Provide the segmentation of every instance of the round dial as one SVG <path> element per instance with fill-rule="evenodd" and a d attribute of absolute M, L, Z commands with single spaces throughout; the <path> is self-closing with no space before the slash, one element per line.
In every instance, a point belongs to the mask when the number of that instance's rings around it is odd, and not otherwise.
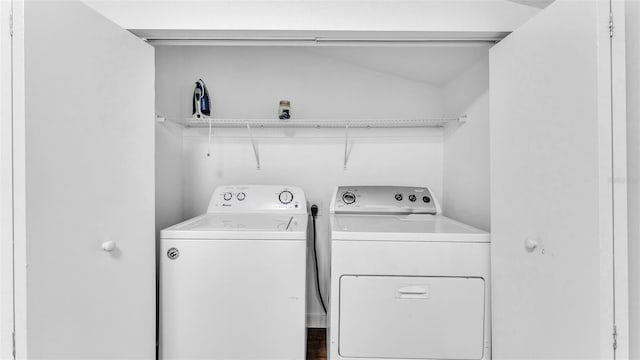
<path fill-rule="evenodd" d="M 417 200 L 416 195 L 412 194 L 408 196 L 409 201 L 414 202 Z"/>
<path fill-rule="evenodd" d="M 394 196 L 397 201 L 402 201 L 403 199 L 403 198 L 402 194 L 398 193 L 396 193 L 395 196 Z"/>
<path fill-rule="evenodd" d="M 293 199 L 293 195 L 290 191 L 286 190 L 280 192 L 279 197 L 278 197 L 280 202 L 283 204 L 287 204 L 291 203 Z"/>
<path fill-rule="evenodd" d="M 236 195 L 237 199 L 237 200 L 242 201 L 246 198 L 246 194 L 243 192 L 241 192 Z"/>
<path fill-rule="evenodd" d="M 431 200 L 430 197 L 426 196 L 423 196 L 422 199 L 424 203 L 428 203 L 432 201 Z"/>
<path fill-rule="evenodd" d="M 227 192 L 223 194 L 223 197 L 225 201 L 228 201 L 232 199 L 232 194 L 231 192 Z"/>
<path fill-rule="evenodd" d="M 356 201 L 356 197 L 354 193 L 350 192 L 346 192 L 342 194 L 342 199 L 345 204 L 352 204 Z"/>

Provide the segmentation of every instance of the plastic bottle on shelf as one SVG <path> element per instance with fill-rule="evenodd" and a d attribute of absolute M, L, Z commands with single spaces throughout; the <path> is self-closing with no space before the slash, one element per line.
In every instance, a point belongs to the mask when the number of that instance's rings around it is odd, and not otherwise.
<path fill-rule="evenodd" d="M 278 117 L 282 120 L 290 119 L 291 115 L 290 110 L 290 101 L 288 100 L 281 100 L 279 104 Z"/>

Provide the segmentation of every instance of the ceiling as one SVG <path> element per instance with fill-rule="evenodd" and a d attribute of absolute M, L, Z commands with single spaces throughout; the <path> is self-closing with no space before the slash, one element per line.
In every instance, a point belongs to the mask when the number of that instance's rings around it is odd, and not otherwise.
<path fill-rule="evenodd" d="M 534 7 L 542 9 L 551 4 L 554 0 L 508 0 L 522 5 L 525 5 Z"/>
<path fill-rule="evenodd" d="M 353 31 L 380 27 L 394 34 L 400 31 L 433 31 L 440 33 L 444 29 L 461 27 L 472 33 L 490 30 L 508 32 L 538 12 L 554 0 L 460 0 L 456 1 L 432 0 L 322 0 L 304 1 L 310 5 L 301 5 L 295 0 L 234 1 L 228 0 L 184 1 L 173 0 L 155 1 L 127 1 L 85 0 L 124 27 L 130 29 L 148 29 L 158 31 L 176 30 L 182 35 L 191 30 L 200 28 L 195 20 L 199 19 L 209 26 L 217 26 L 214 30 L 244 30 L 258 29 L 261 35 L 267 28 L 281 31 L 291 28 L 298 32 L 310 27 L 313 31 L 339 29 Z M 303 51 L 360 67 L 438 86 L 445 85 L 487 54 L 492 42 L 452 44 L 436 44 L 421 46 L 320 46 L 299 47 Z M 291 12 L 289 21 L 270 21 L 279 18 L 271 12 L 283 11 Z M 200 8 L 205 5 L 210 7 L 209 11 L 190 12 L 189 4 Z M 324 9 L 323 11 L 310 11 L 312 5 Z M 389 16 L 390 5 L 394 8 L 393 16 Z M 222 18 L 216 20 L 211 18 L 215 13 Z M 411 24 L 418 24 L 422 26 L 414 29 Z M 260 8 L 258 3 L 268 3 Z M 252 12 L 244 8 L 250 5 Z M 187 23 L 175 23 L 178 19 Z M 299 23 L 291 24 L 297 18 Z M 197 16 L 207 14 L 201 19 Z"/>
<path fill-rule="evenodd" d="M 316 55 L 330 58 L 372 70 L 387 73 L 404 78 L 427 83 L 437 86 L 442 86 L 455 78 L 484 56 L 486 56 L 491 45 L 487 43 L 476 43 L 459 46 L 398 47 L 306 47 L 300 48 Z"/>

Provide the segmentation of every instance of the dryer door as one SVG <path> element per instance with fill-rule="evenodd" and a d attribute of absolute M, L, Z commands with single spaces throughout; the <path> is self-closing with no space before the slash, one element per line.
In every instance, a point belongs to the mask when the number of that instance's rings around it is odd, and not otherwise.
<path fill-rule="evenodd" d="M 484 328 L 484 301 L 485 281 L 481 278 L 445 277 L 354 276 L 343 276 L 340 281 L 339 352 L 342 357 L 376 358 L 427 359 L 479 359 L 483 358 Z"/>

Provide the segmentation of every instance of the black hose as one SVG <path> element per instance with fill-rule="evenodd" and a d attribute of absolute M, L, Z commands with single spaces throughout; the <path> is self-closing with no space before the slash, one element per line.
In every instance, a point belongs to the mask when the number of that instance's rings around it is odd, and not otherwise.
<path fill-rule="evenodd" d="M 318 260 L 317 255 L 317 241 L 316 218 L 318 210 L 317 204 L 316 206 L 315 204 L 311 206 L 311 210 L 313 233 L 313 250 L 315 269 L 316 286 L 319 298 L 323 309 L 326 314 L 327 310 L 324 301 L 320 285 L 319 272 Z"/>

